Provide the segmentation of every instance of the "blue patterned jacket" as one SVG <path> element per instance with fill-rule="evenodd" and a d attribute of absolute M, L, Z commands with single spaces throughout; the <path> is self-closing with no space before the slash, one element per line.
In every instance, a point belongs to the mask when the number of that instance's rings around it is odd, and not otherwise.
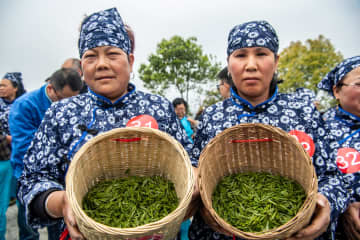
<path fill-rule="evenodd" d="M 118 100 L 113 104 L 106 98 L 96 94 L 90 90 L 86 93 L 57 102 L 53 103 L 47 111 L 41 124 L 35 135 L 33 140 L 24 159 L 24 170 L 20 180 L 20 187 L 18 195 L 19 199 L 24 203 L 26 210 L 27 222 L 34 228 L 39 228 L 47 225 L 54 224 L 56 220 L 50 220 L 44 221 L 33 215 L 29 208 L 31 201 L 38 195 L 50 189 L 55 189 L 64 190 L 64 179 L 69 162 L 65 159 L 71 159 L 76 152 L 80 149 L 83 144 L 98 134 L 116 128 L 125 127 L 129 120 L 136 116 L 145 114 L 151 116 L 156 119 L 159 129 L 171 135 L 176 139 L 189 151 L 192 146 L 175 113 L 171 102 L 160 96 L 144 93 L 140 91 L 136 91 L 134 85 L 129 84 L 128 93 Z M 83 125 L 90 129 L 99 131 L 96 133 L 90 131 L 86 132 L 79 130 L 79 125 Z"/>
<path fill-rule="evenodd" d="M 10 135 L 10 133 L 8 121 L 9 114 L 12 103 L 7 101 L 2 98 L 0 98 L 0 135 Z"/>
<path fill-rule="evenodd" d="M 329 154 L 329 146 L 322 140 L 326 134 L 324 127 L 324 123 L 315 107 L 310 101 L 299 98 L 293 95 L 277 93 L 277 88 L 273 95 L 266 101 L 254 107 L 247 101 L 238 96 L 232 88 L 231 90 L 231 97 L 221 102 L 219 102 L 207 108 L 202 115 L 198 127 L 194 145 L 191 156 L 192 165 L 197 166 L 199 157 L 202 150 L 210 140 L 225 129 L 238 124 L 245 123 L 257 123 L 268 124 L 282 129 L 288 132 L 292 130 L 296 130 L 304 132 L 313 139 L 315 146 L 315 151 L 312 158 L 318 178 L 319 188 L 319 192 L 326 196 L 330 203 L 331 207 L 331 232 L 334 233 L 338 215 L 346 209 L 348 202 L 348 196 L 344 186 L 342 177 L 335 164 L 330 158 Z M 190 239 L 232 239 L 215 232 L 208 226 L 204 222 L 198 214 L 194 218 L 189 234 Z"/>
<path fill-rule="evenodd" d="M 360 118 L 346 111 L 340 107 L 336 107 L 330 109 L 324 113 L 324 118 L 327 126 L 330 130 L 330 134 L 329 138 L 330 142 L 330 146 L 334 151 L 337 156 L 337 164 L 343 173 L 345 185 L 350 194 L 350 202 L 360 201 L 360 172 L 357 170 L 360 170 L 360 147 Z M 340 150 L 346 148 L 351 148 L 349 153 L 340 154 Z"/>

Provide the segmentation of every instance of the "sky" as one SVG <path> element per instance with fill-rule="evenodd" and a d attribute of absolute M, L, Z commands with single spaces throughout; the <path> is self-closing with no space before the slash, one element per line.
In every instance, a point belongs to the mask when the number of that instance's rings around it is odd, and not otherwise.
<path fill-rule="evenodd" d="M 62 63 L 69 57 L 79 58 L 77 45 L 80 23 L 84 16 L 100 10 L 116 7 L 125 23 L 129 24 L 134 30 L 136 43 L 135 52 L 134 75 L 132 80 L 138 89 L 150 92 L 143 87 L 138 72 L 139 65 L 146 62 L 150 54 L 155 53 L 157 45 L 162 39 L 169 39 L 176 34 L 187 38 L 195 35 L 205 54 L 211 54 L 225 67 L 226 57 L 227 37 L 231 28 L 241 23 L 254 20 L 266 20 L 276 29 L 280 42 L 280 51 L 288 46 L 293 41 L 300 41 L 304 43 L 307 39 L 315 39 L 321 34 L 330 40 L 336 50 L 341 52 L 345 58 L 360 55 L 360 0 L 220 0 L 116 0 L 0 0 L 0 77 L 4 76 L 6 72 L 19 71 L 23 73 L 25 87 L 28 91 L 36 89 L 43 85 L 46 78 L 61 67 Z M 166 96 L 171 100 L 178 96 L 173 92 Z"/>

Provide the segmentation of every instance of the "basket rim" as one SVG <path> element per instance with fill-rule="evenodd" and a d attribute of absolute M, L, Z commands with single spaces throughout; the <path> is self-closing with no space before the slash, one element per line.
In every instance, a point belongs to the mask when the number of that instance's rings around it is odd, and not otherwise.
<path fill-rule="evenodd" d="M 155 231 L 163 226 L 171 220 L 182 214 L 185 214 L 184 208 L 187 208 L 191 200 L 195 182 L 193 169 L 188 154 L 182 145 L 177 140 L 167 133 L 160 130 L 146 127 L 128 127 L 124 128 L 116 128 L 99 134 L 88 141 L 78 150 L 71 161 L 66 176 L 66 193 L 71 205 L 74 215 L 78 215 L 79 218 L 86 219 L 88 224 L 89 225 L 98 232 L 114 235 L 125 234 L 140 234 L 149 231 Z M 78 164 L 80 156 L 90 148 L 94 144 L 112 135 L 119 133 L 128 133 L 128 132 L 153 134 L 171 143 L 175 148 L 184 158 L 185 167 L 188 169 L 187 174 L 187 179 L 186 193 L 182 200 L 179 202 L 178 207 L 163 218 L 157 221 L 131 228 L 121 228 L 113 227 L 97 222 L 88 216 L 86 214 L 80 206 L 80 204 L 75 197 L 73 193 L 75 183 L 72 180 L 70 176 L 72 176 Z"/>
<path fill-rule="evenodd" d="M 203 149 L 200 155 L 198 167 L 199 169 L 198 180 L 200 195 L 205 208 L 209 211 L 211 217 L 222 227 L 240 237 L 248 237 L 252 239 L 260 239 L 272 237 L 276 238 L 276 235 L 284 232 L 293 224 L 300 219 L 303 219 L 306 215 L 307 211 L 312 211 L 311 207 L 316 201 L 316 197 L 318 190 L 318 184 L 316 172 L 312 160 L 300 143 L 288 133 L 280 128 L 265 124 L 257 123 L 242 123 L 226 129 L 211 139 Z M 212 205 L 212 200 L 207 197 L 204 189 L 204 181 L 202 177 L 205 173 L 204 167 L 206 159 L 206 156 L 210 150 L 216 143 L 218 139 L 232 132 L 236 131 L 241 128 L 259 128 L 272 131 L 276 134 L 286 138 L 299 149 L 301 155 L 304 155 L 306 163 L 311 167 L 311 175 L 312 177 L 310 186 L 311 186 L 310 191 L 308 191 L 306 198 L 296 215 L 287 222 L 276 228 L 260 232 L 246 232 L 238 229 L 228 223 L 218 215 Z"/>

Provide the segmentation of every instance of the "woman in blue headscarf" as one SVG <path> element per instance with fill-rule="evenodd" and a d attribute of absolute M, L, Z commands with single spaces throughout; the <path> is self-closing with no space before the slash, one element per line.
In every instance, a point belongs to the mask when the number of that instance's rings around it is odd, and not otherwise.
<path fill-rule="evenodd" d="M 22 81 L 22 74 L 19 72 L 10 72 L 5 74 L 3 78 L 0 82 L 0 240 L 5 239 L 6 229 L 6 213 L 9 203 L 10 198 L 14 195 L 16 189 L 16 185 L 13 179 L 12 168 L 10 164 L 11 139 L 8 122 L 8 118 L 10 107 L 14 100 L 18 97 L 25 93 L 24 87 Z"/>
<path fill-rule="evenodd" d="M 324 118 L 327 126 L 330 130 L 330 138 L 329 136 L 330 146 L 335 150 L 337 166 L 344 175 L 345 185 L 350 194 L 350 205 L 343 216 L 344 222 L 352 228 L 356 230 L 358 239 L 360 236 L 360 56 L 356 56 L 344 60 L 326 75 L 322 81 L 318 84 L 318 88 L 328 91 L 332 96 L 336 98 L 338 105 L 330 109 L 324 113 Z"/>
<path fill-rule="evenodd" d="M 129 82 L 134 60 L 131 41 L 121 18 L 117 10 L 113 8 L 91 14 L 82 23 L 78 44 L 84 79 L 88 87 L 88 92 L 77 96 L 53 103 L 45 115 L 42 123 L 37 131 L 24 159 L 24 171 L 19 180 L 20 184 L 18 196 L 26 208 L 27 221 L 30 226 L 37 228 L 64 221 L 72 239 L 84 239 L 78 229 L 64 189 L 66 169 L 74 155 L 84 143 L 100 133 L 116 128 L 120 128 L 128 126 L 144 126 L 157 128 L 171 135 L 181 143 L 187 150 L 193 146 L 188 140 L 185 132 L 182 128 L 170 101 L 160 96 L 146 93 L 136 90 L 135 85 Z"/>
<path fill-rule="evenodd" d="M 319 190 L 316 210 L 311 224 L 288 239 L 313 239 L 320 236 L 325 240 L 325 233 L 331 221 L 331 230 L 335 229 L 337 217 L 346 206 L 348 199 L 347 193 L 342 184 L 342 180 L 333 161 L 329 161 L 328 148 L 322 140 L 326 133 L 320 114 L 309 100 L 296 97 L 292 95 L 279 93 L 275 76 L 279 58 L 278 51 L 279 46 L 277 34 L 271 25 L 265 21 L 252 21 L 235 26 L 229 33 L 227 53 L 228 70 L 233 80 L 235 86 L 231 89 L 231 97 L 215 104 L 205 109 L 200 120 L 191 157 L 192 165 L 197 166 L 200 154 L 204 146 L 213 138 L 225 129 L 238 124 L 247 123 L 257 123 L 268 124 L 280 128 L 293 135 L 306 137 L 307 141 L 303 144 L 313 161 L 319 181 Z M 189 233 L 189 239 L 233 239 L 233 237 L 223 235 L 206 224 L 198 212 L 194 217 Z"/>

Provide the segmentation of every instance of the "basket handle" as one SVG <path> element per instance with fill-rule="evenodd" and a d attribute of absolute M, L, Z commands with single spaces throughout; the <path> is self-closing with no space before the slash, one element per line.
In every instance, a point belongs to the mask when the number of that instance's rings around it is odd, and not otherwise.
<path fill-rule="evenodd" d="M 234 139 L 229 141 L 229 143 L 239 143 L 254 142 L 272 142 L 273 140 L 274 139 L 265 138 L 263 139 Z"/>

